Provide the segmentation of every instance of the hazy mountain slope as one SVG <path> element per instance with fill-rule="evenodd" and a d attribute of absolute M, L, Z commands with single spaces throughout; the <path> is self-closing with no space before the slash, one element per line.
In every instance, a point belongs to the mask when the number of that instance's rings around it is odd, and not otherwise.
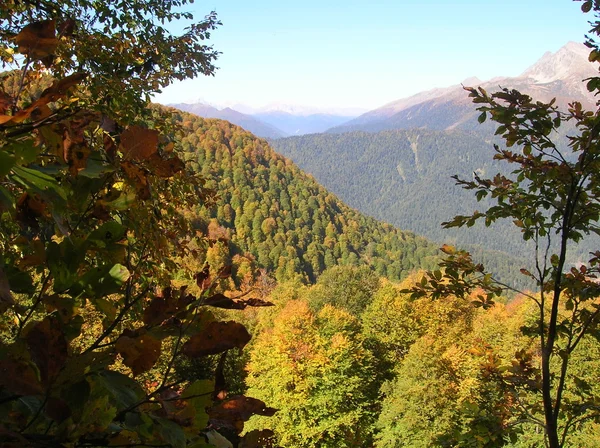
<path fill-rule="evenodd" d="M 260 137 L 276 139 L 286 136 L 287 134 L 274 126 L 250 115 L 239 112 L 230 108 L 219 109 L 202 103 L 179 103 L 168 105 L 180 110 L 192 113 L 204 118 L 212 118 L 223 119 L 241 127 Z"/>
<path fill-rule="evenodd" d="M 332 127 L 340 125 L 354 118 L 354 116 L 348 116 L 320 113 L 303 114 L 299 115 L 283 111 L 267 111 L 253 114 L 253 116 L 281 130 L 289 135 L 299 135 L 323 132 Z"/>
<path fill-rule="evenodd" d="M 442 130 L 447 129 L 463 129 L 487 132 L 492 128 L 488 126 L 477 126 L 477 111 L 460 84 L 446 88 L 431 90 L 392 102 L 358 117 L 341 126 L 332 128 L 328 132 L 340 133 L 355 130 L 374 132 L 389 129 L 425 128 Z M 564 107 L 571 101 L 576 100 L 583 102 L 586 107 L 592 107 L 596 100 L 587 92 L 581 80 L 598 74 L 597 69 L 586 60 L 589 50 L 582 44 L 570 42 L 554 53 L 548 53 L 516 78 L 500 77 L 484 82 L 473 77 L 461 83 L 466 86 L 476 87 L 480 86 L 491 92 L 503 87 L 517 89 L 539 100 L 546 101 L 556 97 L 558 104 Z"/>
<path fill-rule="evenodd" d="M 479 224 L 470 229 L 444 230 L 440 224 L 458 214 L 469 214 L 476 210 L 488 208 L 488 202 L 478 203 L 473 194 L 456 186 L 451 176 L 456 174 L 468 180 L 475 173 L 490 177 L 502 170 L 493 160 L 492 140 L 487 140 L 477 133 L 456 130 L 450 131 L 437 131 L 422 129 L 383 131 L 378 133 L 354 132 L 339 134 L 325 134 L 291 137 L 271 142 L 275 150 L 290 158 L 304 170 L 314 175 L 316 179 L 350 205 L 372 216 L 438 241 L 462 245 L 476 245 L 483 249 L 503 251 L 518 257 L 524 256 L 531 248 L 523 243 L 519 232 L 508 222 L 497 224 L 490 230 Z M 572 254 L 574 263 L 580 254 L 590 252 L 583 247 L 580 252 Z"/>

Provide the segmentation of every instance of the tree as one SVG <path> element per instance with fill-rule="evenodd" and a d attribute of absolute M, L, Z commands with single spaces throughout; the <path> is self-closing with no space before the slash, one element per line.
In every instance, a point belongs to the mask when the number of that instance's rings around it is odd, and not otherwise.
<path fill-rule="evenodd" d="M 600 251 L 592 252 L 587 263 L 571 267 L 566 266 L 567 252 L 591 233 L 599 233 L 600 199 L 600 112 L 585 111 L 579 102 L 570 103 L 567 112 L 560 111 L 553 100 L 549 103 L 535 102 L 532 98 L 517 91 L 506 89 L 490 94 L 483 89 L 466 88 L 480 112 L 479 121 L 483 122 L 489 117 L 498 124 L 496 133 L 505 140 L 506 148 L 495 147 L 495 159 L 513 166 L 512 175 L 498 175 L 489 179 L 474 174 L 472 181 L 455 178 L 463 188 L 474 190 L 478 200 L 490 196 L 496 203 L 486 211 L 455 217 L 446 227 L 472 226 L 477 220 L 484 219 L 486 226 L 502 218 L 510 219 L 521 230 L 523 239 L 534 241 L 533 270 L 521 269 L 521 273 L 535 281 L 538 292 L 525 294 L 537 305 L 537 318 L 534 327 L 525 329 L 537 336 L 541 368 L 536 367 L 534 357 L 520 353 L 518 361 L 523 368 L 521 378 L 512 378 L 515 390 L 525 384 L 538 395 L 539 400 L 522 408 L 523 415 L 527 420 L 543 427 L 548 446 L 552 448 L 564 447 L 572 429 L 586 422 L 599 422 L 600 414 L 597 396 L 585 394 L 565 399 L 566 392 L 585 388 L 585 384 L 572 374 L 575 351 L 590 337 L 599 338 L 600 290 L 597 279 L 600 262 Z M 483 266 L 474 263 L 468 253 L 446 246 L 443 251 L 449 256 L 442 264 L 444 272 L 429 273 L 413 291 L 417 295 L 431 293 L 436 297 L 445 294 L 463 295 L 478 286 L 486 291 L 478 297 L 477 305 L 485 308 L 493 305 L 493 300 L 506 286 L 485 272 Z M 594 11 L 596 17 L 591 33 L 600 36 L 600 1 L 584 1 L 582 7 L 584 12 Z M 590 61 L 600 61 L 600 46 L 591 37 L 586 44 L 591 48 Z M 600 77 L 587 79 L 587 88 L 593 94 L 600 92 Z M 568 145 L 560 145 L 559 131 L 570 124 L 573 134 L 567 137 Z"/>
<path fill-rule="evenodd" d="M 0 319 L 2 331 L 0 342 L 0 438 L 4 447 L 77 446 L 206 446 L 205 435 L 215 438 L 218 427 L 238 432 L 251 413 L 272 414 L 260 401 L 240 396 L 226 397 L 222 368 L 218 366 L 216 378 L 190 381 L 177 375 L 173 368 L 180 357 L 201 358 L 243 347 L 251 336 L 238 322 L 220 322 L 206 307 L 243 309 L 252 301 L 231 299 L 215 291 L 220 280 L 229 277 L 230 267 L 208 266 L 189 273 L 178 261 L 196 250 L 196 258 L 206 260 L 207 239 L 198 233 L 188 215 L 194 204 L 211 197 L 198 178 L 188 172 L 170 138 L 174 125 L 169 113 L 148 106 L 148 96 L 175 80 L 214 72 L 215 50 L 201 43 L 218 24 L 214 12 L 177 37 L 162 27 L 168 21 L 193 18 L 189 13 L 177 11 L 189 2 L 180 0 L 170 2 L 127 0 L 116 4 L 90 0 L 0 2 L 0 61 L 11 71 L 0 74 Z M 177 273 L 196 281 L 196 294 L 173 287 L 171 280 Z"/>
<path fill-rule="evenodd" d="M 281 447 L 369 447 L 373 421 L 375 417 L 374 406 L 377 394 L 373 357 L 364 346 L 358 321 L 347 312 L 327 305 L 317 313 L 312 312 L 305 300 L 289 300 L 274 318 L 272 326 L 259 334 L 251 350 L 247 381 L 249 393 L 269 403 L 276 403 L 280 410 L 274 417 L 265 422 L 260 416 L 249 422 L 250 427 L 267 427 L 273 430 Z"/>

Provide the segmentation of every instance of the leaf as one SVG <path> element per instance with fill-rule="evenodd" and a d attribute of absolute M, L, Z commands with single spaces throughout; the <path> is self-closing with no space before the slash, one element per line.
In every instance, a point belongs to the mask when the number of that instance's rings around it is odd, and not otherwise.
<path fill-rule="evenodd" d="M 159 437 L 162 440 L 168 444 L 173 448 L 185 448 L 186 444 L 186 438 L 185 434 L 179 425 L 169 420 L 151 415 L 151 417 L 154 422 L 154 431 Z"/>
<path fill-rule="evenodd" d="M 92 154 L 91 154 L 87 161 L 85 168 L 78 172 L 78 175 L 94 179 L 100 178 L 108 173 L 114 172 L 116 170 L 112 166 L 104 163 Z"/>
<path fill-rule="evenodd" d="M 151 302 L 144 310 L 143 321 L 146 325 L 151 326 L 159 325 L 165 320 L 172 316 L 176 312 L 177 308 L 175 301 L 162 297 L 154 297 Z"/>
<path fill-rule="evenodd" d="M 53 102 L 67 95 L 69 89 L 77 85 L 87 78 L 87 74 L 83 72 L 77 72 L 73 74 L 53 82 L 52 86 L 43 91 L 39 101 L 43 101 L 44 103 Z"/>
<path fill-rule="evenodd" d="M 149 334 L 136 335 L 127 330 L 117 341 L 115 347 L 117 351 L 123 358 L 123 363 L 132 370 L 134 377 L 152 368 L 159 358 L 161 351 L 161 342 Z"/>
<path fill-rule="evenodd" d="M 115 221 L 111 221 L 103 224 L 100 227 L 89 234 L 87 241 L 95 246 L 103 248 L 111 244 L 117 243 L 125 238 L 127 228 L 121 224 Z M 122 265 L 115 265 L 114 269 Z"/>
<path fill-rule="evenodd" d="M 24 361 L 11 358 L 5 358 L 0 360 L 0 384 L 14 394 L 21 395 L 38 395 L 43 393 L 43 389 L 38 376 L 37 371 L 32 364 Z"/>
<path fill-rule="evenodd" d="M 4 313 L 10 307 L 15 304 L 14 298 L 11 292 L 9 283 L 8 278 L 3 269 L 0 265 L 0 313 Z"/>
<path fill-rule="evenodd" d="M 150 198 L 150 190 L 146 172 L 141 168 L 128 161 L 121 162 L 121 166 L 127 178 L 133 186 L 135 188 L 138 198 L 144 200 Z"/>
<path fill-rule="evenodd" d="M 114 280 L 115 284 L 119 286 L 123 285 L 130 277 L 130 273 L 126 267 L 120 264 L 116 264 L 109 270 L 109 276 Z"/>
<path fill-rule="evenodd" d="M 203 430 L 207 427 L 209 418 L 207 410 L 212 404 L 212 395 L 214 388 L 214 382 L 210 380 L 196 380 L 186 388 L 181 395 L 181 399 L 186 401 L 195 411 L 192 427 L 196 432 Z"/>
<path fill-rule="evenodd" d="M 232 321 L 224 322 L 219 321 L 215 322 L 211 322 L 201 331 L 193 336 L 184 344 L 182 349 L 183 353 L 192 358 L 220 353 L 227 350 L 235 348 L 242 348 L 250 341 L 251 337 L 247 330 L 242 324 Z"/>
<path fill-rule="evenodd" d="M 14 155 L 4 150 L 0 150 L 0 178 L 10 173 L 11 170 L 16 161 L 16 159 Z"/>
<path fill-rule="evenodd" d="M 152 155 L 158 151 L 159 135 L 158 131 L 142 127 L 143 126 L 134 125 L 127 128 L 120 136 L 120 150 L 123 152 L 124 160 L 134 160 L 141 161 L 147 159 Z"/>
<path fill-rule="evenodd" d="M 27 333 L 26 340 L 32 359 L 39 368 L 41 380 L 44 386 L 48 386 L 56 378 L 67 361 L 68 353 L 68 344 L 61 327 L 59 320 L 54 316 L 48 316 L 43 320 L 34 325 Z"/>
<path fill-rule="evenodd" d="M 226 309 L 234 309 L 243 310 L 249 306 L 254 307 L 270 306 L 274 306 L 273 302 L 264 301 L 260 299 L 252 298 L 244 300 L 235 300 L 225 296 L 219 293 L 207 298 L 204 302 L 205 305 Z"/>
<path fill-rule="evenodd" d="M 113 403 L 116 405 L 117 411 L 121 411 L 135 405 L 144 399 L 146 395 L 143 389 L 139 383 L 130 377 L 119 372 L 109 370 L 105 370 L 100 372 L 95 376 L 95 380 L 100 384 L 111 394 Z"/>
<path fill-rule="evenodd" d="M 591 11 L 593 4 L 592 0 L 588 0 L 584 2 L 581 7 L 582 12 L 587 13 Z"/>
<path fill-rule="evenodd" d="M 273 416 L 278 410 L 268 407 L 260 400 L 251 397 L 247 397 L 240 395 L 236 395 L 219 403 L 208 411 L 211 422 L 215 422 L 219 426 L 224 426 L 239 432 L 243 429 L 243 422 L 247 421 L 252 415 Z"/>
<path fill-rule="evenodd" d="M 18 52 L 25 54 L 34 59 L 42 59 L 48 57 L 55 51 L 58 44 L 58 40 L 55 35 L 55 22 L 54 19 L 31 23 L 27 25 L 19 32 L 15 38 L 15 42 L 18 46 Z"/>
<path fill-rule="evenodd" d="M 185 163 L 175 156 L 169 159 L 164 159 L 157 153 L 153 153 L 148 159 L 148 167 L 152 174 L 164 178 L 168 178 L 173 176 L 177 173 L 181 171 L 185 168 Z"/>
<path fill-rule="evenodd" d="M 205 432 L 207 438 L 210 445 L 217 448 L 234 448 L 231 442 L 214 429 L 210 429 L 212 430 Z"/>

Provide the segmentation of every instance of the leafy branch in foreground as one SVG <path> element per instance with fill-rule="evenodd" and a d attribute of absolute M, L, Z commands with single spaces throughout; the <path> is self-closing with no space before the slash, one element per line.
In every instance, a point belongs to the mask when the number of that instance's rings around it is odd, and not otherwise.
<path fill-rule="evenodd" d="M 147 96 L 178 78 L 213 73 L 214 50 L 199 43 L 217 23 L 213 13 L 180 36 L 172 36 L 160 25 L 178 18 L 192 19 L 190 14 L 173 12 L 188 1 L 164 2 L 132 0 L 110 6 L 103 2 L 66 0 L 57 2 L 0 2 L 0 61 L 14 70 L 0 74 L 0 416 L 0 440 L 3 447 L 210 446 L 221 428 L 238 435 L 251 414 L 270 415 L 275 411 L 257 400 L 240 396 L 227 397 L 223 378 L 180 378 L 175 371 L 176 361 L 186 357 L 195 359 L 243 348 L 251 337 L 241 323 L 219 321 L 208 307 L 234 309 L 270 305 L 257 299 L 234 300 L 218 292 L 219 284 L 230 276 L 231 269 L 208 265 L 203 249 L 209 243 L 184 214 L 194 206 L 211 199 L 201 180 L 188 171 L 172 142 L 169 126 L 148 108 Z M 198 273 L 185 270 L 179 261 L 193 252 L 205 267 Z M 176 273 L 198 282 L 178 288 L 171 283 Z M 260 446 L 248 440 L 245 446 Z"/>

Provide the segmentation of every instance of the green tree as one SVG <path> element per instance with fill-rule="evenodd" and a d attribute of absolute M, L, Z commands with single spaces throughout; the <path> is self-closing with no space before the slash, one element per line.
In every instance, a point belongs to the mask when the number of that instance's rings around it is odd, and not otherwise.
<path fill-rule="evenodd" d="M 311 288 L 307 296 L 309 303 L 317 310 L 328 304 L 338 308 L 345 309 L 354 316 L 358 317 L 372 300 L 375 293 L 379 288 L 380 283 L 379 276 L 368 267 L 364 266 L 359 267 L 351 266 L 335 266 L 321 273 L 315 286 Z"/>
<path fill-rule="evenodd" d="M 491 94 L 482 89 L 467 88 L 480 113 L 480 123 L 489 118 L 499 124 L 495 133 L 505 140 L 506 148 L 496 147 L 495 159 L 512 166 L 512 175 L 498 175 L 489 179 L 474 175 L 473 180 L 455 179 L 462 187 L 474 191 L 479 200 L 490 196 L 496 203 L 486 211 L 454 218 L 446 227 L 471 226 L 481 218 L 488 226 L 500 219 L 509 218 L 521 231 L 524 240 L 533 241 L 535 249 L 532 258 L 534 270 L 521 269 L 521 273 L 536 282 L 538 292 L 526 295 L 538 306 L 535 325 L 525 329 L 537 337 L 537 346 L 541 359 L 541 369 L 537 369 L 531 357 L 521 354 L 517 361 L 523 365 L 522 378 L 513 378 L 515 388 L 522 387 L 523 381 L 537 394 L 538 400 L 521 408 L 525 419 L 542 427 L 549 447 L 558 448 L 566 445 L 570 433 L 577 427 L 600 419 L 599 396 L 584 394 L 585 382 L 578 378 L 573 365 L 574 356 L 589 337 L 600 337 L 598 325 L 600 314 L 598 281 L 600 251 L 592 252 L 589 261 L 575 268 L 566 265 L 567 254 L 590 233 L 599 233 L 600 199 L 600 113 L 583 110 L 581 103 L 571 102 L 567 111 L 559 111 L 555 104 L 538 102 L 518 91 L 505 89 Z M 494 297 L 507 287 L 484 272 L 483 266 L 474 264 L 469 254 L 446 246 L 447 259 L 443 264 L 445 272 L 430 273 L 414 291 L 418 294 L 433 292 L 437 296 L 449 293 L 461 295 L 475 287 L 482 287 L 485 291 L 477 303 L 484 308 L 491 306 Z M 591 33 L 600 36 L 600 1 L 583 1 L 583 12 L 593 11 L 596 17 Z M 586 44 L 591 48 L 590 61 L 600 61 L 600 47 L 591 38 Z M 588 91 L 597 94 L 600 90 L 600 77 L 587 80 Z M 558 137 L 561 127 L 569 127 L 568 145 L 560 145 Z M 569 389 L 576 392 L 577 397 L 567 396 Z"/>

